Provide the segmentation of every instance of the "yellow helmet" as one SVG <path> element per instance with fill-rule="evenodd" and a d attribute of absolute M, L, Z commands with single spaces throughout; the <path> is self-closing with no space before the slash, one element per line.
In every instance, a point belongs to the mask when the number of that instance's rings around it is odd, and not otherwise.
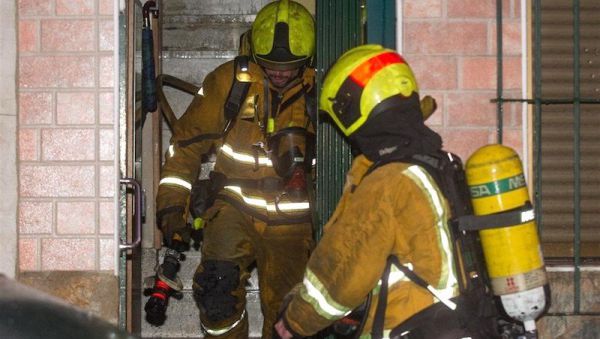
<path fill-rule="evenodd" d="M 408 98 L 414 93 L 418 93 L 418 86 L 413 73 L 411 69 L 402 56 L 393 50 L 385 48 L 379 45 L 363 45 L 354 48 L 344 53 L 329 70 L 324 80 L 320 97 L 319 108 L 327 112 L 345 135 L 349 136 L 357 130 L 373 114 L 376 107 L 386 99 L 399 95 L 403 98 Z"/>
<path fill-rule="evenodd" d="M 297 2 L 286 0 L 281 0 L 270 3 L 260 10 L 252 25 L 251 34 L 252 54 L 257 63 L 267 68 L 282 70 L 294 69 L 310 62 L 313 56 L 315 48 L 315 27 L 313 17 L 307 9 Z"/>

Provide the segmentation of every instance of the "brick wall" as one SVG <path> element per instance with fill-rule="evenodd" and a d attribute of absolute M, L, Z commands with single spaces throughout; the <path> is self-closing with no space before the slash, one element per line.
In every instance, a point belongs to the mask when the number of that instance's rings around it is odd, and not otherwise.
<path fill-rule="evenodd" d="M 113 0 L 18 0 L 18 149 L 19 191 L 18 219 L 20 271 L 83 270 L 112 270 L 114 266 L 114 160 L 113 123 Z"/>
<path fill-rule="evenodd" d="M 489 101 L 496 97 L 496 0 L 405 0 L 403 10 L 403 54 L 415 72 L 422 94 L 430 94 L 436 98 L 439 106 L 438 110 L 427 122 L 444 137 L 445 149 L 454 151 L 465 161 L 478 148 L 488 143 L 496 143 L 496 104 Z M 503 0 L 503 30 L 504 98 L 521 98 L 521 61 L 520 0 Z M 522 153 L 521 104 L 504 104 L 504 144 Z"/>

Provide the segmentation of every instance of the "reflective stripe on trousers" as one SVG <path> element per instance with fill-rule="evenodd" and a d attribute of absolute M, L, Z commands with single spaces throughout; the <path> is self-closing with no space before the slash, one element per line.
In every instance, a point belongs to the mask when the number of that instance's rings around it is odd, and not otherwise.
<path fill-rule="evenodd" d="M 217 336 L 222 335 L 230 331 L 242 322 L 246 314 L 246 310 L 244 309 L 239 319 L 231 325 L 226 327 L 214 329 L 212 329 L 208 327 L 203 324 L 201 324 L 202 328 L 209 334 L 213 336 Z"/>

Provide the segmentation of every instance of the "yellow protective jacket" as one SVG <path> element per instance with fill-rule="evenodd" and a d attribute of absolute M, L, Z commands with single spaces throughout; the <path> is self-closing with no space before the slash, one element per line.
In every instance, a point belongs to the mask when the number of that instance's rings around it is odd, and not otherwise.
<path fill-rule="evenodd" d="M 372 163 L 362 155 L 355 159 L 349 172 L 342 197 L 334 213 L 325 228 L 324 236 L 317 246 L 309 261 L 303 282 L 293 290 L 283 319 L 292 331 L 304 336 L 312 335 L 348 313 L 362 303 L 370 291 L 375 292 L 363 334 L 370 333 L 376 306 L 380 280 L 389 255 L 396 255 L 402 264 L 409 267 L 445 297 L 450 298 L 458 295 L 458 285 L 454 267 L 451 239 L 447 223 L 450 211 L 445 199 L 434 181 L 422 167 L 406 163 L 396 162 L 379 167 L 366 175 Z M 436 301 L 426 289 L 418 286 L 392 267 L 384 329 L 391 329 Z"/>
<path fill-rule="evenodd" d="M 215 171 L 230 179 L 247 179 L 258 180 L 266 178 L 274 178 L 279 180 L 268 157 L 259 146 L 266 143 L 264 130 L 265 122 L 264 115 L 274 116 L 274 132 L 289 127 L 300 127 L 315 131 L 307 114 L 306 95 L 314 86 L 314 69 L 306 68 L 301 76 L 281 91 L 270 86 L 265 74 L 259 66 L 251 62 L 247 73 L 251 82 L 248 92 L 236 120 L 225 136 L 222 135 L 226 122 L 224 107 L 234 79 L 234 60 L 220 66 L 206 76 L 200 92 L 195 97 L 185 113 L 177 123 L 177 127 L 166 155 L 157 196 L 157 215 L 161 216 L 173 212 L 181 213 L 183 219 L 187 218 L 187 207 L 192 184 L 198 177 L 201 164 L 201 157 L 214 147 L 217 154 Z M 294 223 L 289 217 L 296 217 L 304 221 L 308 220 L 308 201 L 290 203 L 284 198 L 275 202 L 282 192 L 253 187 L 245 188 L 235 184 L 225 184 L 225 188 L 220 192 L 219 197 L 239 206 L 250 214 L 269 223 Z"/>

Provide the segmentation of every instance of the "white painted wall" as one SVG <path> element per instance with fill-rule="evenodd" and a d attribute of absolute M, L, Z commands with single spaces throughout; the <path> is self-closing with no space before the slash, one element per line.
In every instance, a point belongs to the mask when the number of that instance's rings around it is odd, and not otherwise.
<path fill-rule="evenodd" d="M 17 250 L 17 181 L 16 148 L 17 136 L 16 132 L 17 118 L 16 89 L 16 1 L 0 1 L 0 13 L 3 13 L 3 18 L 0 22 L 0 56 L 0 80 L 0 129 L 0 186 L 0 273 L 12 278 L 16 276 Z"/>

